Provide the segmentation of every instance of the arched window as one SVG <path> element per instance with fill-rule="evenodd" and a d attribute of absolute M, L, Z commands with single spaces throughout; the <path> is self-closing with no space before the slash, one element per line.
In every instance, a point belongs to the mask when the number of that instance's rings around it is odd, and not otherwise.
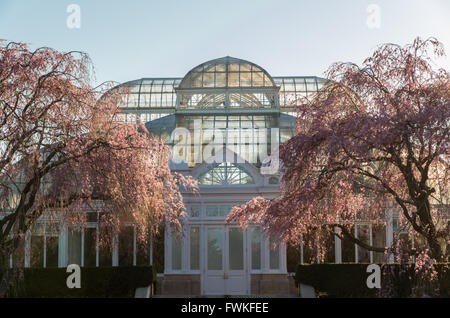
<path fill-rule="evenodd" d="M 235 164 L 225 162 L 227 163 L 216 163 L 208 170 L 199 176 L 199 184 L 206 185 L 228 185 L 251 184 L 255 184 L 254 180 L 252 176 L 244 170 Z"/>

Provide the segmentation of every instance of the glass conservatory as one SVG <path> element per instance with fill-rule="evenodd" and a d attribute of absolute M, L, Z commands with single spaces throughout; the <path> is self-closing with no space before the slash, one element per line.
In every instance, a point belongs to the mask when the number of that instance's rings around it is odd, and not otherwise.
<path fill-rule="evenodd" d="M 183 223 L 182 233 L 173 233 L 167 226 L 164 235 L 164 272 L 159 283 L 161 293 L 172 295 L 212 295 L 289 294 L 293 288 L 287 274 L 286 245 L 266 236 L 258 225 L 252 224 L 245 228 L 225 221 L 231 209 L 259 196 L 270 199 L 278 196 L 280 191 L 278 169 L 273 169 L 278 145 L 293 136 L 296 120 L 295 107 L 300 98 L 309 98 L 319 91 L 328 81 L 317 77 L 272 77 L 266 70 L 251 62 L 227 56 L 198 65 L 181 78 L 145 78 L 124 83 L 115 88 L 127 87 L 120 104 L 124 121 L 135 122 L 138 117 L 152 134 L 162 137 L 173 150 L 171 170 L 197 178 L 201 194 L 183 193 L 187 213 Z M 112 250 L 99 245 L 98 213 L 88 213 L 88 223 L 83 228 L 50 228 L 44 219 L 26 237 L 24 260 L 26 267 L 65 267 L 69 264 L 94 267 L 113 266 L 136 266 L 153 263 L 152 247 L 137 245 L 136 230 L 132 224 L 124 224 L 124 230 L 114 236 Z M 10 267 L 15 266 L 11 256 Z"/>
<path fill-rule="evenodd" d="M 280 143 L 290 139 L 295 128 L 295 106 L 300 97 L 307 98 L 322 88 L 326 80 L 315 77 L 273 77 L 261 67 L 251 62 L 227 56 L 198 65 L 181 78 L 166 78 L 142 79 L 121 84 L 130 90 L 120 106 L 127 115 L 126 120 L 132 121 L 139 116 L 151 133 L 161 136 L 170 144 L 177 159 L 172 162 L 172 170 L 195 177 L 199 181 L 200 195 L 183 194 L 189 217 L 184 221 L 183 234 L 172 233 L 168 227 L 165 234 L 164 277 L 161 282 L 162 294 L 244 295 L 253 294 L 288 294 L 290 289 L 286 267 L 286 247 L 275 240 L 266 237 L 259 226 L 255 225 L 243 229 L 236 224 L 226 224 L 225 219 L 234 205 L 238 206 L 257 196 L 273 198 L 279 194 L 278 171 L 263 174 L 261 168 Z M 220 160 L 209 160 L 213 157 Z"/>
<path fill-rule="evenodd" d="M 277 147 L 294 135 L 296 121 L 296 105 L 311 98 L 327 84 L 327 80 L 311 76 L 272 77 L 265 69 L 251 62 L 227 56 L 197 65 L 182 78 L 145 78 L 124 83 L 115 88 L 127 87 L 119 106 L 123 113 L 123 121 L 134 122 L 139 118 L 151 133 L 162 138 L 172 149 L 171 170 L 198 179 L 200 194 L 182 193 L 187 212 L 183 221 L 182 233 L 175 233 L 167 226 L 164 235 L 164 272 L 159 279 L 159 292 L 168 295 L 285 295 L 293 293 L 295 288 L 287 272 L 286 246 L 274 238 L 269 238 L 256 223 L 242 229 L 238 224 L 227 223 L 226 218 L 234 206 L 239 206 L 258 196 L 270 199 L 280 194 L 280 176 L 277 166 Z M 97 267 L 108 266 L 135 266 L 152 264 L 153 256 L 152 246 L 137 245 L 136 230 L 133 224 L 124 224 L 124 230 L 114 234 L 112 250 L 98 244 L 100 231 L 97 213 L 88 213 L 87 224 L 82 228 L 52 228 L 42 218 L 33 230 L 28 232 L 25 238 L 24 262 L 26 267 L 65 267 L 69 264 Z M 373 231 L 371 223 L 354 223 L 355 236 L 382 246 L 392 245 L 393 233 L 404 234 L 394 221 L 394 214 L 386 215 L 385 233 Z M 380 256 L 334 237 L 334 255 L 325 261 L 344 262 L 380 262 Z M 315 251 L 304 251 L 301 244 L 299 259 L 302 264 L 305 256 L 315 258 Z M 15 266 L 11 255 L 10 266 Z"/>

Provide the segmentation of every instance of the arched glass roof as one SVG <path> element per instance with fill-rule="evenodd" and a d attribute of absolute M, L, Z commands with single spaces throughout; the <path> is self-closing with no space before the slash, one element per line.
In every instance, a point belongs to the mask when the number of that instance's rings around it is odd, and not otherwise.
<path fill-rule="evenodd" d="M 232 88 L 253 87 L 257 88 L 266 87 L 271 87 L 275 88 L 276 84 L 272 77 L 264 69 L 257 65 L 248 61 L 227 56 L 203 63 L 188 72 L 179 85 L 178 89 L 219 88 Z"/>
<path fill-rule="evenodd" d="M 127 87 L 129 93 L 123 101 L 123 105 L 118 105 L 123 108 L 174 108 L 176 103 L 176 93 L 174 88 L 181 82 L 181 78 L 145 78 L 126 82 L 117 87 Z"/>
<path fill-rule="evenodd" d="M 172 114 L 183 111 L 199 110 L 206 115 L 208 111 L 258 111 L 275 110 L 295 116 L 297 105 L 314 96 L 329 81 L 325 79 L 313 76 L 298 76 L 272 77 L 261 67 L 248 61 L 227 56 L 203 63 L 189 71 L 184 78 L 144 78 L 127 82 L 119 85 L 114 89 L 126 87 L 129 94 L 124 94 L 122 101 L 118 106 L 124 111 L 125 121 L 134 122 L 137 115 L 145 123 Z"/>

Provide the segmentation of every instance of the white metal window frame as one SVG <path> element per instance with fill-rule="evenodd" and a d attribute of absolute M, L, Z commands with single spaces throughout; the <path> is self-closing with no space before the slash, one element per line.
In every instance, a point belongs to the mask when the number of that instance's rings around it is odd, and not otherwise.
<path fill-rule="evenodd" d="M 69 229 L 67 227 L 63 227 L 58 236 L 58 267 L 67 267 L 68 263 L 69 248 L 68 247 L 68 233 Z M 99 231 L 98 224 L 94 222 L 88 222 L 86 226 L 79 228 L 81 237 L 80 242 L 81 246 L 80 257 L 80 266 L 84 267 L 85 258 L 84 254 L 85 242 L 85 228 L 96 228 L 96 267 L 101 267 L 99 264 Z M 32 232 L 28 231 L 25 236 L 25 243 L 24 266 L 29 269 L 31 263 L 31 242 Z M 111 265 L 115 267 L 119 266 L 118 261 L 118 256 L 119 252 L 118 247 L 118 233 L 116 233 L 113 238 L 112 262 Z M 137 258 L 136 227 L 129 223 L 127 226 L 133 226 L 133 266 L 136 266 Z M 44 247 L 43 264 L 42 268 L 46 268 L 46 251 L 47 253 L 46 244 L 47 244 L 46 227 L 44 227 Z M 149 254 L 149 265 L 153 265 L 153 248 L 152 239 L 150 239 Z M 13 256 L 10 254 L 10 267 L 13 268 Z"/>
<path fill-rule="evenodd" d="M 205 257 L 204 253 L 206 246 L 206 228 L 213 225 L 220 226 L 227 226 L 222 219 L 202 219 L 194 220 L 183 225 L 181 237 L 181 269 L 173 269 L 172 264 L 172 248 L 173 244 L 172 233 L 172 229 L 168 226 L 165 232 L 165 259 L 164 274 L 202 274 L 206 268 L 203 268 Z M 278 253 L 279 267 L 276 269 L 270 269 L 270 260 L 269 239 L 261 232 L 261 269 L 252 269 L 251 240 L 251 235 L 250 231 L 245 231 L 246 239 L 246 261 L 248 265 L 248 272 L 251 274 L 262 274 L 266 273 L 275 274 L 282 274 L 287 273 L 286 262 L 286 247 L 284 243 L 278 244 Z M 190 227 L 199 227 L 200 241 L 200 270 L 191 270 L 190 265 L 191 258 L 190 243 Z"/>

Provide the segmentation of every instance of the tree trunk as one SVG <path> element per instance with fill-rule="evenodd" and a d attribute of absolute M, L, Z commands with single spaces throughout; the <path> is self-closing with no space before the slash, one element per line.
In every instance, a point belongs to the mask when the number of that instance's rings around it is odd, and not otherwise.
<path fill-rule="evenodd" d="M 17 297 L 23 295 L 24 268 L 25 252 L 25 238 L 19 240 L 19 245 L 14 249 L 13 258 L 13 266 L 12 270 L 9 263 L 11 253 L 7 251 L 2 253 L 0 257 L 0 298 L 11 297 Z"/>
<path fill-rule="evenodd" d="M 444 256 L 442 250 L 442 248 L 439 243 L 436 237 L 432 235 L 427 236 L 427 241 L 429 245 L 430 249 L 430 256 L 437 261 L 443 261 Z"/>
<path fill-rule="evenodd" d="M 8 288 L 7 289 L 8 284 L 7 282 L 8 276 L 7 278 L 8 274 L 7 272 L 9 268 L 9 256 L 7 252 L 2 249 L 0 253 L 0 298 L 2 298 L 6 297 L 7 292 Z"/>

